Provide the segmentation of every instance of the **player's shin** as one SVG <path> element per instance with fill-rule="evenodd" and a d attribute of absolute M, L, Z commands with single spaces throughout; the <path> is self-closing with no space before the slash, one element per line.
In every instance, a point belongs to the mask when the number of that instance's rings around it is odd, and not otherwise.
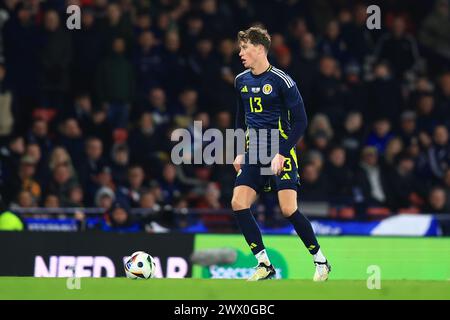
<path fill-rule="evenodd" d="M 237 221 L 241 231 L 244 236 L 246 241 L 259 263 L 263 263 L 267 265 L 271 264 L 266 252 L 264 244 L 263 244 L 261 232 L 254 217 L 249 209 L 240 210 L 234 211 L 235 215 Z"/>
<path fill-rule="evenodd" d="M 320 249 L 317 239 L 314 233 L 313 229 L 309 220 L 297 209 L 296 211 L 287 218 L 294 227 L 298 235 L 301 239 L 305 246 L 312 255 L 316 255 Z"/>

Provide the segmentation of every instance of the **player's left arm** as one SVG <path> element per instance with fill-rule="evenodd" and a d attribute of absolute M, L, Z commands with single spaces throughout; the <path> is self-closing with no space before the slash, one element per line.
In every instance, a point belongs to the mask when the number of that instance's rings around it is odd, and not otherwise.
<path fill-rule="evenodd" d="M 300 93 L 296 84 L 291 87 L 283 86 L 282 92 L 286 108 L 290 111 L 291 126 L 291 130 L 287 140 L 283 140 L 280 146 L 280 151 L 279 153 L 285 157 L 289 156 L 290 151 L 297 143 L 303 135 L 307 127 L 308 122 L 304 104 L 302 97 Z"/>
<path fill-rule="evenodd" d="M 272 170 L 275 174 L 279 175 L 283 169 L 285 158 L 289 156 L 290 150 L 294 147 L 305 132 L 308 122 L 303 100 L 296 84 L 295 83 L 290 87 L 283 82 L 281 90 L 283 100 L 286 107 L 290 111 L 291 129 L 287 140 L 282 140 L 280 145 L 279 152 L 274 158 L 272 162 Z"/>

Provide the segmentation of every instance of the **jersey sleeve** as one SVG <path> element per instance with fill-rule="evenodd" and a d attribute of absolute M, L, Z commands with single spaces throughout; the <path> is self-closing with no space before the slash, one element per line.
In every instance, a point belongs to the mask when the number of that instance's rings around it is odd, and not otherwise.
<path fill-rule="evenodd" d="M 240 95 L 237 78 L 235 81 L 235 88 L 236 104 L 235 125 L 235 129 L 241 129 L 245 130 L 246 129 L 245 120 L 245 109 Z"/>
<path fill-rule="evenodd" d="M 282 140 L 280 147 L 280 154 L 286 157 L 288 156 L 291 149 L 296 145 L 298 141 L 303 135 L 306 129 L 308 123 L 304 105 L 303 99 L 300 93 L 296 84 L 292 81 L 287 83 L 283 81 L 281 83 L 281 91 L 286 108 L 290 111 L 291 130 L 287 140 Z"/>

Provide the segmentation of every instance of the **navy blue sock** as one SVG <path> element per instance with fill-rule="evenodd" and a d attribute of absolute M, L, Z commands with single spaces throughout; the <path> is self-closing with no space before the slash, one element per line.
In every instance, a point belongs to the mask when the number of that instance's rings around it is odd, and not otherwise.
<path fill-rule="evenodd" d="M 236 219 L 241 230 L 241 231 L 245 238 L 254 255 L 261 251 L 265 249 L 262 239 L 261 232 L 257 223 L 250 210 L 251 209 L 244 209 L 242 210 L 234 211 Z"/>
<path fill-rule="evenodd" d="M 310 222 L 301 212 L 297 209 L 292 215 L 287 218 L 294 227 L 299 237 L 300 237 L 304 244 L 311 254 L 316 254 L 320 247 L 317 240 Z"/>

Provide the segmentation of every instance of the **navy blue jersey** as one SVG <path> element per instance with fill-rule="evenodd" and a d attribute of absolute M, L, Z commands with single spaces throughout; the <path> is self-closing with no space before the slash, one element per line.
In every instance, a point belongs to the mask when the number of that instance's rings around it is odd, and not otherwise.
<path fill-rule="evenodd" d="M 272 66 L 271 66 L 263 73 L 255 76 L 249 69 L 239 74 L 235 80 L 235 87 L 238 97 L 238 101 L 236 119 L 236 127 L 244 129 L 278 129 L 280 136 L 280 153 L 286 156 L 295 145 L 306 129 L 307 120 L 302 97 L 298 89 L 296 84 L 291 77 L 282 71 Z"/>

